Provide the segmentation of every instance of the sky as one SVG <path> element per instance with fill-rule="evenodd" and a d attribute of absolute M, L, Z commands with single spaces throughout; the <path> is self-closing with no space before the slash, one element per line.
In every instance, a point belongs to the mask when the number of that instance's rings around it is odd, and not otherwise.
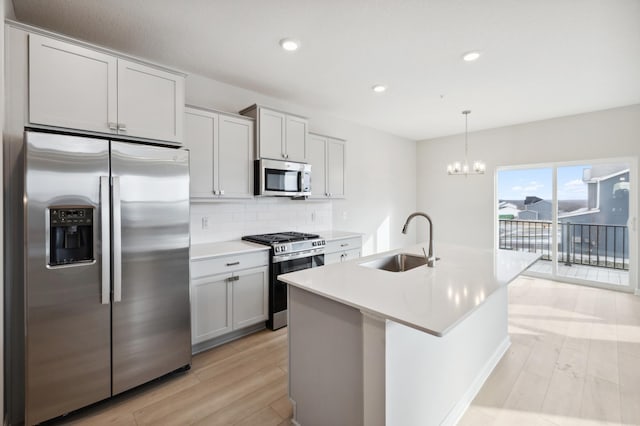
<path fill-rule="evenodd" d="M 548 200 L 552 199 L 552 191 L 553 187 L 552 178 L 552 168 L 538 168 L 534 169 L 503 170 L 498 172 L 498 199 L 523 200 L 528 196 L 536 196 L 540 198 Z M 585 165 L 558 167 L 558 200 L 585 200 L 587 197 L 587 185 L 582 182 L 582 177 L 583 169 L 592 167 L 586 163 Z"/>

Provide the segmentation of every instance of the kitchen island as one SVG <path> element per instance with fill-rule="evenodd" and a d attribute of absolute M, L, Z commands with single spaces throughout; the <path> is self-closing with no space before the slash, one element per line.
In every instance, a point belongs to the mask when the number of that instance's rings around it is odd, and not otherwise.
<path fill-rule="evenodd" d="M 303 426 L 328 424 L 371 425 L 424 425 L 455 424 L 510 344 L 507 327 L 507 285 L 540 257 L 535 253 L 485 250 L 438 244 L 434 254 L 440 258 L 432 269 L 424 265 L 402 272 L 392 272 L 378 268 L 399 252 L 422 256 L 424 246 L 420 245 L 351 261 L 282 275 L 280 279 L 289 284 L 289 393 L 294 406 L 294 421 Z"/>

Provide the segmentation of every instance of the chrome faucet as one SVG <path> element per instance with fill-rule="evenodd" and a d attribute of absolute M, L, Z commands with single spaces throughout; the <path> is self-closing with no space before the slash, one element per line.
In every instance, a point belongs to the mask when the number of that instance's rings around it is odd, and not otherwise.
<path fill-rule="evenodd" d="M 413 213 L 407 218 L 402 230 L 402 234 L 407 234 L 407 229 L 410 222 L 414 217 L 419 216 L 426 218 L 429 223 L 429 238 L 428 255 L 426 255 L 427 267 L 434 267 L 434 264 L 437 259 L 433 255 L 433 227 L 431 218 L 425 213 L 420 212 Z"/>

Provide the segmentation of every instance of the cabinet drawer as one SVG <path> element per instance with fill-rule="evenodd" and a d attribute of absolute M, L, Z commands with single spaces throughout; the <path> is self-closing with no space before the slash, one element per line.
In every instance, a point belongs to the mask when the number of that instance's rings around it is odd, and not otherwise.
<path fill-rule="evenodd" d="M 362 245 L 361 241 L 361 237 L 353 237 L 353 238 L 334 240 L 327 241 L 326 244 L 325 253 L 329 253 L 346 251 L 354 249 L 359 249 Z"/>
<path fill-rule="evenodd" d="M 191 261 L 191 277 L 194 278 L 223 273 L 236 271 L 244 269 L 268 265 L 269 251 L 266 250 L 256 252 L 218 257 Z"/>

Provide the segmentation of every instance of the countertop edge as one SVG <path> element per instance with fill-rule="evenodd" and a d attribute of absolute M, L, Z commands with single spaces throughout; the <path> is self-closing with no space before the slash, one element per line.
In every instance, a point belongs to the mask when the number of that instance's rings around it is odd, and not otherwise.
<path fill-rule="evenodd" d="M 270 250 L 270 247 L 241 240 L 232 240 L 223 242 L 195 244 L 191 246 L 191 253 L 193 253 L 193 249 L 195 246 L 197 251 L 210 249 L 210 252 L 206 254 L 190 255 L 190 261 L 198 261 L 230 256 Z"/>
<path fill-rule="evenodd" d="M 302 284 L 291 279 L 285 274 L 279 277 L 280 280 L 298 288 L 357 309 L 364 314 L 368 313 L 384 319 L 392 321 L 438 337 L 443 337 L 476 311 L 485 304 L 487 300 L 501 289 L 506 287 L 538 260 L 541 255 L 537 255 L 526 261 L 526 266 L 520 272 L 508 277 L 503 281 L 496 281 L 497 286 L 486 298 L 482 303 L 470 309 L 450 324 L 441 330 L 435 330 L 413 322 L 398 317 L 392 314 L 368 306 L 364 306 L 351 300 L 347 300 L 336 295 L 328 293 L 320 289 Z M 362 263 L 366 259 L 371 260 L 402 251 L 407 251 L 408 248 L 404 248 L 376 254 L 348 262 L 349 263 Z M 533 253 L 526 253 L 530 255 Z"/>

